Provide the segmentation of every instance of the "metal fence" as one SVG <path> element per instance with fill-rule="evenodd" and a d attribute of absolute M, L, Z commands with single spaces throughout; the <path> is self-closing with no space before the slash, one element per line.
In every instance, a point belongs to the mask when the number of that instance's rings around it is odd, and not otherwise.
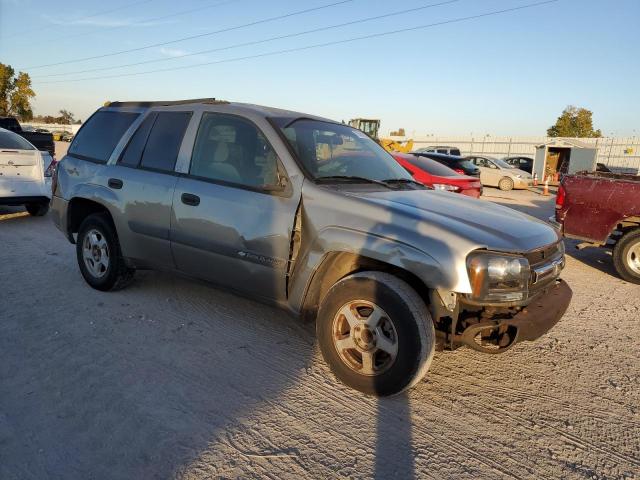
<path fill-rule="evenodd" d="M 463 155 L 482 154 L 490 156 L 503 157 L 520 155 L 534 158 L 536 146 L 546 143 L 554 139 L 547 137 L 496 137 L 488 136 L 436 136 L 414 137 L 414 149 L 432 146 L 451 146 L 458 147 Z M 580 138 L 572 139 L 596 148 L 598 152 L 598 162 L 612 167 L 636 172 L 640 172 L 640 137 L 608 137 L 606 138 Z M 400 140 L 405 140 L 412 137 L 391 137 Z"/>

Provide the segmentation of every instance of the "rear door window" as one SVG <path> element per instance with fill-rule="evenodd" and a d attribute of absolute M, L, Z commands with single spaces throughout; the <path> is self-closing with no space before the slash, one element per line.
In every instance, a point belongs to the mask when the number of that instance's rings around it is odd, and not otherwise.
<path fill-rule="evenodd" d="M 142 168 L 166 172 L 173 172 L 184 135 L 192 114 L 191 112 L 159 112 L 150 133 L 143 151 L 141 163 Z"/>
<path fill-rule="evenodd" d="M 155 122 L 157 115 L 155 112 L 148 115 L 136 131 L 129 142 L 119 161 L 120 164 L 132 167 L 137 167 L 139 164 L 146 145 L 149 134 Z"/>
<path fill-rule="evenodd" d="M 138 116 L 138 113 L 109 111 L 99 111 L 95 113 L 79 131 L 69 149 L 69 154 L 85 159 L 101 163 L 106 163 L 114 149 L 124 134 Z"/>

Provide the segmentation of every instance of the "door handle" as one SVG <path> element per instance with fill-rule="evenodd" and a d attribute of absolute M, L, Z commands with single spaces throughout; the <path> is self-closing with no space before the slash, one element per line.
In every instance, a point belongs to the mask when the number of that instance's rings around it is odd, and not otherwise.
<path fill-rule="evenodd" d="M 198 206 L 200 203 L 200 199 L 201 198 L 196 195 L 188 193 L 183 193 L 181 196 L 181 200 L 184 204 L 192 206 Z"/>
<path fill-rule="evenodd" d="M 121 189 L 123 186 L 123 181 L 119 179 L 114 178 L 110 178 L 108 181 L 108 186 L 113 189 Z"/>

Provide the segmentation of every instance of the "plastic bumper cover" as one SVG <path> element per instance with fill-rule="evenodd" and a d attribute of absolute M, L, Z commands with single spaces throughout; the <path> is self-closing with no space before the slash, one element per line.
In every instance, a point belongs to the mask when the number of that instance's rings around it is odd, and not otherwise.
<path fill-rule="evenodd" d="M 486 353 L 501 353 L 509 349 L 518 342 L 535 340 L 539 338 L 555 326 L 565 313 L 570 303 L 572 296 L 572 290 L 564 280 L 557 281 L 535 300 L 511 318 L 505 319 L 483 321 L 467 328 L 459 335 L 455 335 L 454 342 L 468 346 L 476 350 Z M 478 335 L 487 337 L 498 333 L 510 335 L 504 345 L 487 346 L 481 342 L 477 341 Z"/>

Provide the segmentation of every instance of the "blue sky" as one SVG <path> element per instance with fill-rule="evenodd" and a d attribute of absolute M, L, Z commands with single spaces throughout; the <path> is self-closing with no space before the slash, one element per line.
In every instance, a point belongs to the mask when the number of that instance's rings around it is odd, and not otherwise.
<path fill-rule="evenodd" d="M 640 0 L 567 0 L 513 12 L 360 41 L 270 56 L 194 67 L 198 63 L 214 62 L 451 20 L 532 3 L 537 0 L 463 0 L 397 16 L 271 42 L 180 58 L 173 57 L 204 50 L 221 48 L 442 2 L 444 0 L 353 0 L 332 7 L 227 32 L 108 57 L 41 68 L 33 67 L 161 43 L 333 3 L 339 0 L 143 0 L 125 1 L 67 0 L 61 3 L 42 0 L 0 0 L 0 61 L 30 73 L 36 93 L 35 112 L 47 115 L 65 107 L 84 119 L 106 100 L 161 99 L 212 97 L 289 108 L 341 120 L 357 117 L 381 117 L 383 131 L 403 127 L 412 135 L 439 134 L 543 135 L 565 106 L 572 104 L 593 109 L 595 125 L 608 135 L 640 135 L 640 32 L 637 28 Z M 156 59 L 168 59 L 140 66 L 58 76 L 48 75 L 108 67 Z M 188 67 L 172 71 L 115 78 L 76 80 L 173 67 Z M 199 11 L 178 15 L 173 14 L 195 9 Z"/>

